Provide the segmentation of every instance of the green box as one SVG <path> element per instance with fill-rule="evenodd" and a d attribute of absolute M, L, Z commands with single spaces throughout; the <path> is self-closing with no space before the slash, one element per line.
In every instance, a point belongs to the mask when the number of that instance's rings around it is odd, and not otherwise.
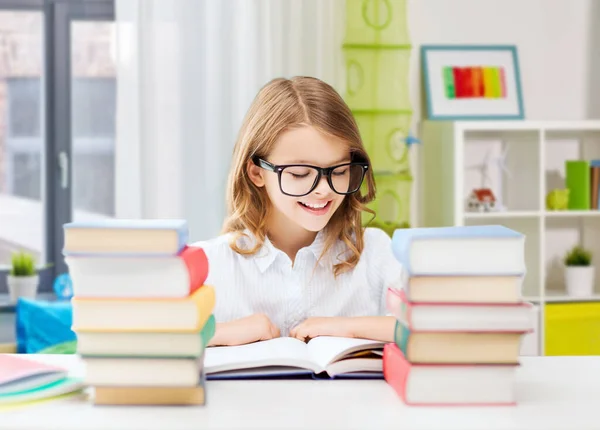
<path fill-rule="evenodd" d="M 371 111 L 398 111 L 410 113 L 411 107 L 409 93 L 409 78 L 410 50 L 401 50 L 344 48 L 344 52 L 346 67 L 346 89 L 344 99 L 352 110 Z"/>
<path fill-rule="evenodd" d="M 406 0 L 346 0 L 346 34 L 344 40 L 345 44 L 361 44 L 410 45 L 410 40 L 407 22 L 406 4 Z"/>
<path fill-rule="evenodd" d="M 407 114 L 381 113 L 356 113 L 354 116 L 357 122 L 363 142 L 368 153 L 374 170 L 395 172 L 409 170 L 409 147 L 405 141 L 410 129 L 411 116 Z"/>
<path fill-rule="evenodd" d="M 376 195 L 376 199 L 367 206 L 376 212 L 375 219 L 380 222 L 405 223 L 410 223 L 410 205 L 413 180 L 412 176 L 408 173 L 401 173 L 393 175 L 375 175 Z M 371 220 L 372 215 L 368 213 L 363 213 L 363 224 Z"/>

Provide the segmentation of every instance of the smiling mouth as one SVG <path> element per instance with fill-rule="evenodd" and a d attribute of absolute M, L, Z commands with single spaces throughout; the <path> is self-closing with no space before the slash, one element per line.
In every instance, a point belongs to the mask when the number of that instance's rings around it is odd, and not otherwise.
<path fill-rule="evenodd" d="M 326 214 L 331 206 L 331 201 L 327 201 L 326 203 L 321 203 L 317 204 L 309 203 L 298 202 L 298 205 L 308 212 L 315 215 L 321 215 Z"/>

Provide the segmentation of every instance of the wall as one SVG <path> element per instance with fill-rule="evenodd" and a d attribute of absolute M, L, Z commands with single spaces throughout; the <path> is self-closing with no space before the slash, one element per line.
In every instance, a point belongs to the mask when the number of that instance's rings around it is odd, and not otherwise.
<path fill-rule="evenodd" d="M 413 120 L 415 128 L 422 117 L 420 59 L 419 47 L 423 44 L 516 44 L 518 49 L 526 118 L 538 120 L 567 120 L 586 119 L 591 114 L 600 117 L 600 99 L 591 97 L 592 58 L 600 66 L 600 54 L 589 55 L 593 51 L 591 41 L 594 29 L 593 18 L 597 16 L 600 5 L 594 5 L 594 0 L 408 0 L 408 16 L 413 47 L 411 66 L 411 97 L 415 114 Z M 418 203 L 413 204 L 413 223 L 418 222 Z M 416 178 L 418 178 L 418 154 L 416 152 L 413 164 Z M 414 190 L 419 188 L 416 180 Z"/>

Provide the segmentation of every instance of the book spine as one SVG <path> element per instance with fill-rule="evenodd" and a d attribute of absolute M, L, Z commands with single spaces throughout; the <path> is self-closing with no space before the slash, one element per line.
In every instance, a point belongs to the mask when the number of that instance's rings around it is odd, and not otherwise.
<path fill-rule="evenodd" d="M 186 247 L 189 240 L 189 230 L 186 225 L 184 226 L 183 226 L 177 230 L 178 242 L 178 252 L 179 252 L 183 251 Z"/>
<path fill-rule="evenodd" d="M 209 264 L 207 257 L 203 249 L 198 247 L 187 247 L 181 252 L 180 257 L 184 262 L 189 275 L 190 286 L 190 295 L 203 285 L 208 276 Z"/>
<path fill-rule="evenodd" d="M 598 208 L 598 191 L 600 179 L 600 167 L 596 166 L 591 166 L 591 182 L 590 186 L 591 192 L 591 198 L 590 196 L 591 205 L 590 209 L 595 210 Z"/>
<path fill-rule="evenodd" d="M 402 400 L 403 402 L 407 403 L 406 392 L 406 387 L 410 371 L 410 364 L 403 355 L 399 348 L 394 344 L 387 344 L 384 346 L 383 361 L 383 370 L 384 378 Z"/>
<path fill-rule="evenodd" d="M 387 292 L 386 301 L 386 307 L 388 312 L 395 316 L 396 319 L 404 324 L 410 328 L 411 324 L 411 305 L 406 298 L 404 291 L 398 290 L 392 288 L 388 288 Z"/>
<path fill-rule="evenodd" d="M 406 358 L 409 356 L 408 347 L 409 343 L 410 331 L 409 327 L 398 320 L 396 320 L 394 336 L 394 342 L 402 352 Z"/>
<path fill-rule="evenodd" d="M 570 160 L 565 162 L 566 180 L 565 178 L 566 188 L 570 189 L 568 208 L 571 210 L 590 210 L 590 170 L 588 161 Z"/>

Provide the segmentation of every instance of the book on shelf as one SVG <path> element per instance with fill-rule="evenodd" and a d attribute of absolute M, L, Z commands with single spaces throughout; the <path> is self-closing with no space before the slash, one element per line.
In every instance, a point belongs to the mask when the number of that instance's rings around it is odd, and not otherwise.
<path fill-rule="evenodd" d="M 208 379 L 230 379 L 302 376 L 327 379 L 340 378 L 382 378 L 382 357 L 384 342 L 362 339 L 322 336 L 306 342 L 290 337 L 282 337 L 245 345 L 207 348 L 204 369 Z"/>
<path fill-rule="evenodd" d="M 565 186 L 569 190 L 568 209 L 573 210 L 590 210 L 590 195 L 591 191 L 590 186 L 590 165 L 589 161 L 583 160 L 567 160 L 565 163 Z"/>

